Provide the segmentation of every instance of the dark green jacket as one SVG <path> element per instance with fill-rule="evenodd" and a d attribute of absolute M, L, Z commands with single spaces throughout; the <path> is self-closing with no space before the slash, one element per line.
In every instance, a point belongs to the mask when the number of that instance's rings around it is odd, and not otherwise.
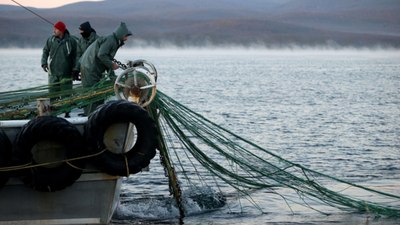
<path fill-rule="evenodd" d="M 105 37 L 100 37 L 92 44 L 88 47 L 80 59 L 82 80 L 82 85 L 86 87 L 92 86 L 102 79 L 104 71 L 113 72 L 112 68 L 114 56 L 116 55 L 118 48 L 124 44 L 122 38 L 127 35 L 131 33 L 127 28 L 125 23 L 121 23 L 115 30 L 112 34 Z"/>
<path fill-rule="evenodd" d="M 89 34 L 91 35 L 87 38 L 80 37 L 77 44 L 77 51 L 76 66 L 74 69 L 74 70 L 79 71 L 80 69 L 80 65 L 79 60 L 80 58 L 88 47 L 96 40 L 99 38 L 99 37 L 94 30 Z"/>
<path fill-rule="evenodd" d="M 41 61 L 41 65 L 48 65 L 49 69 L 49 76 L 56 76 L 62 78 L 71 78 L 72 71 L 76 64 L 76 48 L 77 44 L 75 39 L 71 36 L 67 30 L 64 34 L 63 39 L 56 38 L 54 35 L 47 39 L 45 46 L 44 45 Z"/>

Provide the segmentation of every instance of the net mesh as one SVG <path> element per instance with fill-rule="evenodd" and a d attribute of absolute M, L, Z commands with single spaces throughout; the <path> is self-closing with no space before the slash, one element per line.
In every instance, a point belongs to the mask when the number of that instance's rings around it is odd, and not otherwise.
<path fill-rule="evenodd" d="M 244 196 L 257 207 L 257 203 L 251 199 L 251 194 L 256 190 L 263 189 L 270 194 L 275 194 L 281 198 L 289 205 L 293 202 L 323 212 L 315 207 L 316 203 L 330 206 L 343 210 L 363 212 L 394 217 L 400 217 L 400 195 L 376 190 L 327 175 L 307 168 L 287 160 L 235 134 L 186 107 L 158 90 L 155 100 L 149 105 L 148 110 L 157 123 L 160 134 L 159 139 L 160 150 L 165 152 L 163 163 L 169 163 L 169 167 L 164 164 L 167 176 L 176 175 L 176 184 L 185 194 L 188 189 L 192 194 L 209 186 L 209 190 L 224 194 L 215 194 L 213 199 L 206 200 L 214 204 L 223 204 L 224 195 L 232 189 Z M 49 85 L 41 86 L 20 90 L 4 92 L 0 92 L 0 120 L 29 119 L 37 116 L 36 109 L 36 98 L 51 98 L 52 109 L 51 114 L 58 115 L 108 98 L 113 95 L 113 82 L 109 79 L 105 79 L 89 89 L 75 84 L 72 90 L 49 94 Z M 281 192 L 282 187 L 289 189 L 298 194 L 296 198 Z M 202 196 L 200 192 L 197 196 Z"/>
<path fill-rule="evenodd" d="M 349 182 L 309 169 L 285 159 L 235 134 L 191 110 L 163 93 L 159 91 L 155 100 L 151 106 L 158 110 L 157 118 L 160 123 L 160 128 L 166 143 L 168 143 L 166 147 L 176 171 L 179 175 L 181 188 L 190 188 L 197 185 L 211 185 L 204 181 L 204 177 L 209 182 L 211 176 L 215 177 L 216 187 L 222 189 L 227 185 L 233 188 L 247 197 L 249 201 L 253 201 L 250 196 L 253 191 L 259 189 L 266 189 L 268 193 L 276 194 L 287 203 L 294 202 L 318 211 L 313 205 L 327 205 L 344 210 L 363 212 L 396 217 L 400 216 L 400 196 L 383 192 Z M 288 188 L 297 193 L 297 200 L 291 195 L 286 196 L 279 191 L 283 188 Z"/>

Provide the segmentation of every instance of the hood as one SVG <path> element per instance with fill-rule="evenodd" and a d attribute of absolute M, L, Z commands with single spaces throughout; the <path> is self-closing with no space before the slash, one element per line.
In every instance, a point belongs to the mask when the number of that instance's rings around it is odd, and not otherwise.
<path fill-rule="evenodd" d="M 122 40 L 123 37 L 127 35 L 132 35 L 131 31 L 129 31 L 125 23 L 123 22 L 121 22 L 121 23 L 114 31 L 115 36 L 120 40 Z"/>

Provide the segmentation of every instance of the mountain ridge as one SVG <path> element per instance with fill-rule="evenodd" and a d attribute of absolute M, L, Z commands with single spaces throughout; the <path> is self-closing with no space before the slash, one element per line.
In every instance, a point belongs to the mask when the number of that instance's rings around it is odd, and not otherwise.
<path fill-rule="evenodd" d="M 120 22 L 124 21 L 133 32 L 135 37 L 128 45 L 153 45 L 158 46 L 167 43 L 178 46 L 229 45 L 247 46 L 256 43 L 267 46 L 282 46 L 286 45 L 317 46 L 331 44 L 338 46 L 351 46 L 355 47 L 378 46 L 400 47 L 400 14 L 400 2 L 396 0 L 337 0 L 333 1 L 315 0 L 251 0 L 247 1 L 237 0 L 205 0 L 201 1 L 191 0 L 148 0 L 144 2 L 137 0 L 107 0 L 99 2 L 81 2 L 50 9 L 28 8 L 50 21 L 65 21 L 70 32 L 78 37 L 78 25 L 86 21 L 90 22 L 99 35 L 109 35 Z M 52 26 L 35 15 L 21 7 L 5 5 L 0 5 L 0 47 L 41 47 L 45 41 L 52 33 Z"/>

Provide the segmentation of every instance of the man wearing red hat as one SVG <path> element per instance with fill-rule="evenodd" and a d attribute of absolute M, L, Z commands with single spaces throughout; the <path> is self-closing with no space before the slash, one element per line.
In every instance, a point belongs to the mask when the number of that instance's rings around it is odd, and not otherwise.
<path fill-rule="evenodd" d="M 66 28 L 66 26 L 62 21 L 58 21 L 58 22 L 54 24 L 54 35 L 48 38 L 44 47 L 43 50 L 41 62 L 41 65 L 44 71 L 48 73 L 48 80 L 50 85 L 49 90 L 50 94 L 54 94 L 53 100 L 61 96 L 61 91 L 65 91 L 72 90 L 72 71 L 76 64 L 76 49 L 77 44 L 75 39 L 71 36 Z M 69 117 L 69 113 L 65 113 L 65 117 Z"/>

